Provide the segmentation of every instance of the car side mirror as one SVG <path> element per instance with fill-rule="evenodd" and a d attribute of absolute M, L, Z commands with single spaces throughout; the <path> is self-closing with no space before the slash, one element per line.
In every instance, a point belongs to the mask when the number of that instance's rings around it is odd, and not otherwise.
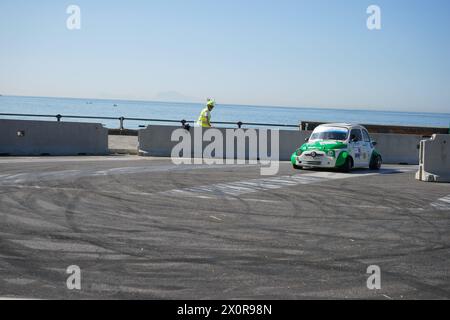
<path fill-rule="evenodd" d="M 306 137 L 305 140 L 305 142 L 308 142 L 310 138 L 311 137 Z"/>
<path fill-rule="evenodd" d="M 377 146 L 378 143 L 376 141 L 372 141 L 372 145 L 375 146 Z"/>

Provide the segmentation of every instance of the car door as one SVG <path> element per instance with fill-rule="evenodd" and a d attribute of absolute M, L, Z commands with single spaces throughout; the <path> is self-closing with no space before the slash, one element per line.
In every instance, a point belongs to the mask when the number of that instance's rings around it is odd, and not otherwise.
<path fill-rule="evenodd" d="M 364 161 L 362 157 L 363 155 L 363 139 L 361 130 L 356 128 L 351 130 L 350 135 L 350 141 L 349 143 L 351 147 L 351 155 L 353 159 L 354 163 L 354 167 L 359 167 L 364 166 Z"/>
<path fill-rule="evenodd" d="M 366 129 L 362 129 L 363 140 L 362 145 L 362 153 L 363 151 L 362 159 L 364 160 L 364 164 L 365 166 L 369 166 L 372 154 L 373 148 L 371 141 L 370 136 L 367 130 Z"/>

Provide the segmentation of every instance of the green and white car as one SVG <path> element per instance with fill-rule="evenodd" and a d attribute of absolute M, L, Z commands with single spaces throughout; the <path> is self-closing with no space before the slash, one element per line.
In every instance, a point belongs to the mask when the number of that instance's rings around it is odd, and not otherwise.
<path fill-rule="evenodd" d="M 383 157 L 375 150 L 376 142 L 372 141 L 366 128 L 360 125 L 337 123 L 333 124 L 326 124 L 316 127 L 312 134 L 300 148 L 294 152 L 291 157 L 291 161 L 295 169 L 311 168 L 338 168 L 345 172 L 349 172 L 354 168 L 369 168 L 373 170 L 380 170 Z"/>

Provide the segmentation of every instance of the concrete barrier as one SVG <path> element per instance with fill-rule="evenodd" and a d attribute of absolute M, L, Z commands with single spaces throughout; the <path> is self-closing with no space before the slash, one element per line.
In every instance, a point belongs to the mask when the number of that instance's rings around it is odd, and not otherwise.
<path fill-rule="evenodd" d="M 180 129 L 180 127 L 170 126 L 155 126 L 151 125 L 143 129 L 139 130 L 138 135 L 138 144 L 139 154 L 142 156 L 167 157 L 171 156 L 172 149 L 176 146 L 178 142 L 172 142 L 171 139 L 172 134 L 176 129 Z M 183 156 L 189 157 L 192 156 L 187 154 Z"/>
<path fill-rule="evenodd" d="M 420 142 L 423 138 L 419 135 L 393 134 L 371 134 L 371 139 L 377 142 L 376 148 L 382 156 L 384 164 L 404 164 L 417 165 L 419 162 L 419 146 Z"/>
<path fill-rule="evenodd" d="M 372 134 L 372 139 L 378 142 L 377 148 L 382 156 L 385 164 L 398 164 L 402 163 L 409 164 L 418 164 L 419 160 L 419 151 L 418 147 L 422 137 L 417 135 L 391 134 Z M 148 126 L 147 128 L 139 131 L 139 146 L 140 154 L 145 156 L 170 157 L 172 150 L 179 142 L 170 140 L 173 132 L 181 127 L 169 126 Z M 301 146 L 310 135 L 311 131 L 279 130 L 279 157 L 280 161 L 289 161 L 292 154 L 295 150 Z M 192 150 L 183 155 L 185 157 L 194 157 L 194 152 L 193 148 L 194 142 L 193 133 L 191 138 Z M 219 129 L 224 138 L 226 136 L 225 129 Z M 203 149 L 210 143 L 208 142 L 203 142 Z M 259 136 L 260 129 L 255 129 Z M 224 143 L 224 153 L 226 153 L 226 146 Z M 246 158 L 249 156 L 247 149 Z M 190 133 L 194 132 L 192 127 Z M 268 145 L 270 148 L 270 141 Z"/>
<path fill-rule="evenodd" d="M 139 154 L 143 156 L 170 157 L 173 149 L 181 141 L 171 141 L 172 133 L 176 130 L 182 128 L 173 126 L 150 126 L 139 131 Z M 303 144 L 305 139 L 311 133 L 304 131 L 279 131 L 279 159 L 283 161 L 290 160 L 290 156 L 297 148 Z M 223 156 L 215 155 L 219 158 L 241 158 L 237 153 L 237 139 L 231 144 L 227 144 L 227 129 L 221 128 L 217 128 L 223 138 Z M 245 159 L 255 159 L 263 157 L 264 153 L 259 147 L 259 140 L 262 129 L 255 129 L 258 143 L 258 147 L 256 151 L 256 157 L 250 152 L 249 143 L 250 139 L 249 137 L 250 131 L 247 129 L 242 129 L 241 132 L 247 135 L 245 142 Z M 212 142 L 208 141 L 202 143 L 202 150 L 194 151 L 194 142 L 195 136 L 194 131 L 200 129 L 193 127 L 189 129 L 191 146 L 190 151 L 185 154 L 179 155 L 185 157 L 202 157 L 203 150 Z M 267 155 L 272 155 L 271 142 L 271 130 L 267 130 L 268 139 L 267 144 Z M 229 129 L 228 134 L 233 133 L 237 133 L 239 129 Z M 230 154 L 230 147 L 234 148 L 233 156 L 226 156 Z M 207 133 L 210 130 L 203 130 L 203 134 Z"/>
<path fill-rule="evenodd" d="M 0 155 L 23 156 L 32 156 L 49 155 L 53 156 L 84 155 L 101 155 L 108 154 L 108 130 L 100 124 L 65 122 L 36 121 L 20 120 L 10 120 L 0 119 Z"/>
<path fill-rule="evenodd" d="M 420 157 L 419 170 L 416 175 L 416 179 L 419 180 L 429 182 L 450 182 L 450 134 L 445 135 L 433 135 L 431 139 L 421 141 L 420 146 Z"/>

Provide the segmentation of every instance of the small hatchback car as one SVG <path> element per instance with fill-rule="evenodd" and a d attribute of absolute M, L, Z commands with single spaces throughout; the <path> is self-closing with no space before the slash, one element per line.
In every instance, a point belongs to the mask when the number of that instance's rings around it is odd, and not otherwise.
<path fill-rule="evenodd" d="M 305 144 L 295 151 L 291 158 L 294 169 L 303 169 L 304 167 L 321 168 L 338 168 L 345 172 L 349 172 L 353 168 L 361 168 L 368 167 L 373 170 L 380 170 L 383 157 L 375 150 L 376 142 L 372 141 L 368 132 L 363 126 L 354 124 L 333 123 L 321 125 L 316 128 Z"/>

